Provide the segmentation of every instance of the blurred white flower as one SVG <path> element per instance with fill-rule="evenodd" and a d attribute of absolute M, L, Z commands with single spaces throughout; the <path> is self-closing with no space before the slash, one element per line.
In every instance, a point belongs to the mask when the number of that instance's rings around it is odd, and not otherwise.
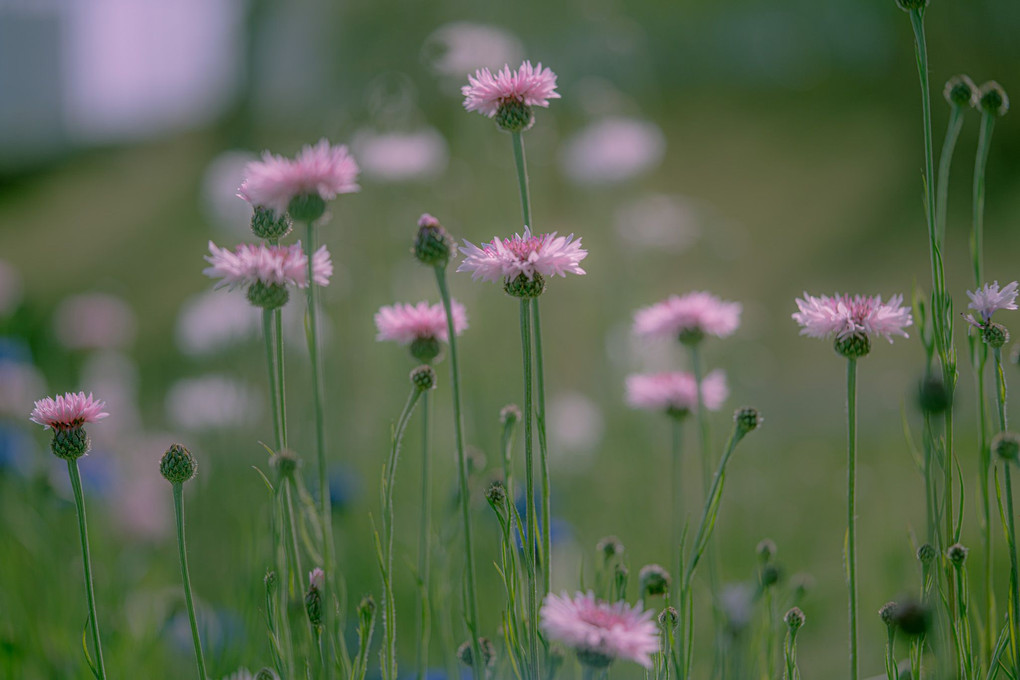
<path fill-rule="evenodd" d="M 132 538 L 160 541 L 168 534 L 172 523 L 171 506 L 166 502 L 167 484 L 159 471 L 159 462 L 168 445 L 178 439 L 170 433 L 149 433 L 141 436 L 121 440 L 115 451 L 123 471 L 115 493 L 110 494 L 110 502 L 115 506 L 111 516 L 122 531 Z"/>
<path fill-rule="evenodd" d="M 659 194 L 649 194 L 638 198 L 618 208 L 615 215 L 614 224 L 620 244 L 635 250 L 649 250 L 683 252 L 696 243 L 701 231 L 701 220 L 698 208 L 694 203 L 684 197 Z"/>
<path fill-rule="evenodd" d="M 425 57 L 435 71 L 441 74 L 459 79 L 479 68 L 497 69 L 508 63 L 518 63 L 523 57 L 523 46 L 517 37 L 504 29 L 489 25 L 462 21 L 445 24 L 434 31 L 426 40 L 424 46 Z"/>
<path fill-rule="evenodd" d="M 166 397 L 166 410 L 169 421 L 176 427 L 188 430 L 195 430 L 240 427 L 257 421 L 262 411 L 262 400 L 259 394 L 246 385 L 226 376 L 211 374 L 195 378 L 183 379 L 175 383 L 169 390 Z"/>
<path fill-rule="evenodd" d="M 10 264 L 0 259 L 0 318 L 4 317 L 14 312 L 21 301 L 23 296 L 23 285 L 20 273 Z"/>
<path fill-rule="evenodd" d="M 236 150 L 231 150 L 219 154 L 208 164 L 202 177 L 201 188 L 202 206 L 209 221 L 224 231 L 243 237 L 251 235 L 250 226 L 252 212 L 251 206 L 237 195 L 240 186 L 245 176 L 245 169 L 248 163 L 259 159 L 253 153 Z"/>
<path fill-rule="evenodd" d="M 604 119 L 590 125 L 573 136 L 567 141 L 561 154 L 561 165 L 564 173 L 572 181 L 580 185 L 597 185 L 618 183 L 632 178 L 651 169 L 660 163 L 665 153 L 665 137 L 661 129 L 651 122 L 628 118 L 614 117 Z"/>
<path fill-rule="evenodd" d="M 122 349 L 127 347 L 133 342 L 136 332 L 136 317 L 129 305 L 120 298 L 109 294 L 101 293 L 87 293 L 67 297 L 57 308 L 54 318 L 54 330 L 59 341 L 68 349 Z"/>
<path fill-rule="evenodd" d="M 15 361 L 0 359 L 0 415 L 7 416 L 19 420 L 27 418 L 33 407 L 34 401 L 46 393 L 45 381 L 39 370 L 31 364 Z"/>
<path fill-rule="evenodd" d="M 356 133 L 351 143 L 353 152 L 366 176 L 383 182 L 396 182 L 421 179 L 436 175 L 445 170 L 448 160 L 447 142 L 439 132 L 431 128 L 424 128 L 413 132 L 403 133 L 379 133 L 366 129 Z"/>
<path fill-rule="evenodd" d="M 259 331 L 259 312 L 241 296 L 226 290 L 220 289 L 205 292 L 189 298 L 182 306 L 178 316 L 175 332 L 177 345 L 181 352 L 190 356 L 200 356 L 212 354 L 257 335 Z M 242 205 L 247 205 L 238 199 Z"/>
<path fill-rule="evenodd" d="M 587 454 L 591 453 L 603 439 L 605 427 L 602 411 L 597 405 L 584 395 L 578 392 L 564 392 L 554 396 L 549 405 L 549 422 L 550 448 L 561 460 L 555 461 L 568 466 L 587 459 Z"/>

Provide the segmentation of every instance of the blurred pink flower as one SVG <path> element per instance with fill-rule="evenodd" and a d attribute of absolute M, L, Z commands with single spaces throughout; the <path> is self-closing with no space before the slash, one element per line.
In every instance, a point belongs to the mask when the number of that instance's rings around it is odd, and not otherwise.
<path fill-rule="evenodd" d="M 697 412 L 697 384 L 693 374 L 685 372 L 665 372 L 653 374 L 632 374 L 626 378 L 626 400 L 630 407 L 652 411 L 684 413 Z M 702 400 L 707 410 L 714 411 L 719 409 L 728 396 L 729 392 L 724 372 L 715 369 L 702 379 Z"/>
<path fill-rule="evenodd" d="M 87 397 L 83 391 L 75 393 L 67 393 L 54 399 L 49 397 L 36 401 L 35 406 L 30 416 L 30 420 L 49 429 L 70 429 L 80 427 L 86 423 L 96 422 L 107 417 L 108 413 L 101 411 L 105 406 L 105 402 L 101 400 L 96 400 L 90 392 Z"/>
<path fill-rule="evenodd" d="M 325 575 L 323 569 L 317 567 L 310 572 L 309 573 L 309 586 L 322 590 L 324 583 Z"/>
<path fill-rule="evenodd" d="M 693 292 L 682 296 L 671 296 L 667 300 L 639 310 L 635 313 L 633 330 L 638 336 L 661 337 L 675 339 L 685 336 L 700 337 L 706 335 L 712 335 L 722 338 L 729 336 L 736 330 L 739 324 L 742 307 L 740 303 L 724 301 L 708 292 Z"/>
<path fill-rule="evenodd" d="M 374 319 L 378 332 L 376 341 L 393 341 L 406 345 L 416 340 L 433 338 L 444 341 L 448 340 L 447 318 L 442 303 L 430 305 L 423 301 L 414 305 L 402 303 L 383 307 L 376 313 Z M 459 302 L 451 300 L 455 334 L 460 335 L 468 325 L 465 309 Z"/>
<path fill-rule="evenodd" d="M 291 200 L 297 196 L 315 194 L 326 200 L 331 200 L 339 194 L 355 192 L 361 189 L 356 182 L 359 167 L 344 145 L 332 145 L 324 137 L 315 146 L 305 145 L 293 160 L 267 152 L 263 153 L 262 160 L 249 163 L 245 170 L 245 176 L 237 195 L 256 207 L 270 208 L 280 216 L 286 211 Z"/>
<path fill-rule="evenodd" d="M 136 317 L 130 306 L 121 298 L 105 293 L 86 293 L 71 296 L 62 301 L 54 313 L 54 331 L 62 345 L 70 349 L 94 350 L 99 349 L 120 349 L 128 346 L 133 342 L 136 332 Z"/>
<path fill-rule="evenodd" d="M 659 651 L 659 630 L 650 610 L 645 611 L 621 601 L 612 604 L 597 600 L 590 590 L 586 595 L 579 592 L 571 599 L 565 592 L 560 596 L 551 593 L 545 597 L 540 613 L 541 626 L 550 639 L 563 643 L 576 651 L 580 661 L 586 665 L 603 668 L 617 658 L 632 660 L 648 669 L 652 667 L 652 655 Z"/>
<path fill-rule="evenodd" d="M 1014 310 L 1018 308 L 1015 301 L 1018 294 L 1018 282 L 1014 281 L 1004 287 L 1000 291 L 998 282 L 996 281 L 991 284 L 987 284 L 973 292 L 967 290 L 967 294 L 971 301 L 967 307 L 976 310 L 980 318 L 976 319 L 973 315 L 966 315 L 965 319 L 974 326 L 981 327 L 985 326 L 989 323 L 994 312 L 998 310 Z"/>
<path fill-rule="evenodd" d="M 803 299 L 796 300 L 799 311 L 791 316 L 802 328 L 800 334 L 822 339 L 834 334 L 839 340 L 856 333 L 863 333 L 869 336 L 877 334 L 892 342 L 892 335 L 908 336 L 904 329 L 913 323 L 909 308 L 902 307 L 902 295 L 893 295 L 887 303 L 882 303 L 881 296 L 841 295 L 815 297 L 805 293 Z"/>
<path fill-rule="evenodd" d="M 580 238 L 574 240 L 573 233 L 565 238 L 554 233 L 534 236 L 526 225 L 523 237 L 517 233 L 511 238 L 501 239 L 495 238 L 479 247 L 465 240 L 465 259 L 456 271 L 470 271 L 474 280 L 480 279 L 491 282 L 510 281 L 523 274 L 530 280 L 537 273 L 544 276 L 558 275 L 564 278 L 566 273 L 582 275 L 586 273 L 578 264 L 589 253 L 581 247 Z"/>
<path fill-rule="evenodd" d="M 258 281 L 265 284 L 292 285 L 302 288 L 307 287 L 307 258 L 302 249 L 300 241 L 291 246 L 242 244 L 231 251 L 219 247 L 209 241 L 210 255 L 204 257 L 212 266 L 203 270 L 204 275 L 222 279 L 223 284 L 232 287 L 249 285 Z M 313 276 L 315 283 L 321 286 L 327 285 L 333 273 L 333 267 L 330 255 L 326 247 L 322 246 L 313 255 Z"/>
<path fill-rule="evenodd" d="M 490 118 L 494 117 L 502 105 L 509 100 L 519 101 L 528 106 L 548 107 L 550 99 L 561 98 L 556 91 L 556 74 L 539 63 L 537 67 L 533 67 L 530 61 L 524 61 L 517 71 L 511 71 L 508 64 L 494 75 L 488 68 L 483 68 L 468 76 L 469 84 L 461 88 L 465 110 L 476 111 Z"/>

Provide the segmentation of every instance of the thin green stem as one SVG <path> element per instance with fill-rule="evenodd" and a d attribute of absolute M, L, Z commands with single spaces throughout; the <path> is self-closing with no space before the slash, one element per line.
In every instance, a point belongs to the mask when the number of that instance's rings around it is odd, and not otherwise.
<path fill-rule="evenodd" d="M 277 309 L 273 311 L 276 358 L 275 364 L 277 373 L 275 384 L 277 391 L 277 402 L 279 410 L 280 432 L 279 447 L 286 448 L 288 444 L 288 434 L 286 412 L 285 366 L 282 324 L 282 309 Z"/>
<path fill-rule="evenodd" d="M 317 248 L 317 235 L 314 222 L 306 222 L 307 290 L 307 337 L 312 377 L 312 393 L 316 449 L 318 466 L 323 560 L 325 575 L 322 594 L 325 630 L 333 630 L 334 609 L 333 605 L 335 552 L 333 543 L 331 498 L 329 493 L 325 438 L 324 395 L 323 368 L 320 353 L 320 342 L 318 322 L 318 287 L 314 279 L 314 254 Z"/>
<path fill-rule="evenodd" d="M 95 669 L 100 680 L 106 680 L 106 676 L 96 610 L 93 578 L 87 529 L 86 514 L 82 486 L 77 460 L 67 460 L 70 479 L 74 495 L 79 525 L 79 531 L 83 557 L 83 565 L 87 599 L 90 614 L 89 618 L 95 657 Z"/>
<path fill-rule="evenodd" d="M 186 602 L 194 645 L 200 680 L 207 680 L 207 673 L 194 607 L 187 557 L 185 534 L 185 524 L 183 506 L 183 485 L 175 482 L 172 486 L 177 529 L 177 536 L 183 583 Z"/>
<path fill-rule="evenodd" d="M 513 151 L 519 187 L 523 221 L 525 226 L 533 229 L 530 202 L 530 195 L 525 153 L 522 136 L 522 132 L 513 132 L 511 135 L 513 147 Z"/>
<path fill-rule="evenodd" d="M 784 653 L 786 669 L 785 669 L 784 680 L 800 680 L 800 675 L 797 666 L 796 641 L 796 633 L 789 629 L 786 636 Z"/>
<path fill-rule="evenodd" d="M 280 411 L 278 400 L 276 354 L 274 350 L 273 332 L 273 310 L 263 309 L 262 313 L 264 341 L 265 345 L 269 383 L 269 391 L 272 412 L 274 433 L 277 451 L 283 447 L 282 440 L 282 426 L 280 420 Z"/>
<path fill-rule="evenodd" d="M 384 592 L 384 640 L 385 647 L 382 653 L 383 662 L 382 675 L 385 680 L 397 680 L 396 631 L 396 607 L 393 583 L 394 504 L 394 488 L 400 448 L 410 417 L 424 391 L 413 385 L 408 399 L 397 421 L 385 470 L 383 493 L 383 527 L 385 551 Z"/>
<path fill-rule="evenodd" d="M 995 346 L 993 353 L 995 364 L 997 389 L 996 392 L 998 411 L 998 417 L 999 431 L 1004 433 L 1007 429 L 1007 386 L 1003 369 L 1001 354 L 1001 349 Z"/>
<path fill-rule="evenodd" d="M 887 637 L 885 659 L 885 665 L 887 680 L 898 680 L 899 676 L 898 670 L 898 666 L 895 659 L 895 639 L 896 627 L 893 625 L 887 625 Z"/>
<path fill-rule="evenodd" d="M 533 435 L 533 423 L 532 340 L 530 307 L 531 301 L 525 297 L 520 299 L 520 315 L 522 358 L 522 368 L 524 380 L 524 424 L 526 505 L 527 513 L 526 517 L 527 529 L 523 542 L 525 557 L 533 563 L 545 564 L 545 557 L 541 552 L 538 536 L 539 531 L 535 503 Z M 538 594 L 537 569 L 530 570 L 527 588 L 529 661 L 532 679 L 539 679 L 538 650 Z"/>
<path fill-rule="evenodd" d="M 971 254 L 976 286 L 981 286 L 984 281 L 983 268 L 983 233 L 985 194 L 985 179 L 987 162 L 995 120 L 995 114 L 983 111 L 980 126 L 973 178 L 972 193 L 972 217 Z"/>
<path fill-rule="evenodd" d="M 671 519 L 670 548 L 669 553 L 674 556 L 673 563 L 673 573 L 679 575 L 682 568 L 681 560 L 682 552 L 680 544 L 683 524 L 682 517 L 683 513 L 682 502 L 683 495 L 682 482 L 682 440 L 683 426 L 682 415 L 671 415 L 672 449 Z"/>
<path fill-rule="evenodd" d="M 1018 569 L 1013 495 L 1011 477 L 1011 461 L 1006 461 L 1003 466 L 1004 470 L 1006 494 L 1006 521 L 1008 536 L 1008 546 L 1010 554 L 1010 621 L 1009 625 L 1014 669 L 1020 669 L 1020 573 Z"/>
<path fill-rule="evenodd" d="M 936 202 L 936 236 L 940 249 L 944 243 L 947 217 L 948 189 L 952 160 L 957 140 L 962 127 L 964 117 L 962 108 L 955 104 L 951 104 L 950 117 L 947 125 L 946 134 L 939 160 Z"/>
<path fill-rule="evenodd" d="M 424 680 L 427 673 L 431 623 L 430 606 L 431 536 L 432 532 L 431 511 L 431 497 L 432 493 L 430 441 L 430 404 L 429 393 L 424 393 L 421 400 L 422 420 L 421 505 L 419 539 L 418 577 L 420 581 L 420 589 L 417 646 L 418 680 Z"/>
<path fill-rule="evenodd" d="M 537 398 L 536 418 L 540 457 L 541 489 L 541 511 L 542 525 L 541 529 L 542 545 L 542 566 L 543 582 L 542 597 L 551 591 L 551 517 L 550 482 L 546 430 L 546 413 L 543 356 L 539 306 L 539 300 L 536 298 L 531 301 L 533 327 L 532 332 L 534 344 L 535 391 Z"/>
<path fill-rule="evenodd" d="M 458 459 L 458 478 L 460 493 L 460 503 L 464 528 L 466 569 L 465 574 L 466 619 L 472 646 L 474 664 L 472 668 L 474 680 L 479 680 L 483 677 L 482 654 L 478 638 L 478 612 L 475 579 L 475 567 L 470 516 L 470 501 L 467 463 L 465 453 L 463 433 L 463 420 L 461 404 L 459 366 L 456 335 L 453 323 L 452 305 L 445 274 L 445 265 L 436 265 L 435 272 L 437 283 L 444 307 L 447 322 L 450 357 L 454 419 L 455 441 Z"/>
<path fill-rule="evenodd" d="M 856 359 L 847 359 L 847 366 L 848 474 L 847 553 L 846 557 L 849 593 L 849 646 L 850 674 L 851 680 L 858 680 L 859 676 L 858 656 L 857 597 L 856 528 L 856 440 L 857 436 L 856 399 Z"/>

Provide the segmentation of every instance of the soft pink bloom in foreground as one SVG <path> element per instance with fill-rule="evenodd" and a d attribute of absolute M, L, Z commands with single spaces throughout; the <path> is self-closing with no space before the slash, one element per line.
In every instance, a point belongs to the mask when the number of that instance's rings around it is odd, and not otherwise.
<path fill-rule="evenodd" d="M 1018 294 L 1018 282 L 1012 282 L 1000 290 L 998 282 L 996 281 L 991 284 L 986 284 L 981 288 L 973 292 L 967 290 L 967 294 L 971 301 L 967 307 L 977 311 L 979 318 L 975 319 L 974 315 L 966 315 L 965 319 L 974 326 L 983 327 L 989 323 L 994 312 L 998 310 L 1014 310 L 1018 308 L 1015 301 Z"/>
<path fill-rule="evenodd" d="M 359 169 L 357 164 L 344 145 L 332 145 L 324 137 L 315 146 L 305 145 L 293 160 L 264 151 L 262 161 L 253 161 L 246 166 L 244 178 L 237 195 L 255 206 L 272 209 L 279 215 L 283 215 L 293 197 L 315 193 L 325 200 L 331 200 L 339 194 L 357 192 L 360 188 L 356 181 Z"/>
<path fill-rule="evenodd" d="M 442 303 L 430 304 L 423 301 L 414 305 L 401 303 L 380 308 L 374 318 L 378 332 L 376 341 L 393 341 L 403 344 L 411 344 L 414 340 L 435 338 L 444 341 L 448 340 L 447 318 Z M 465 308 L 458 302 L 452 299 L 451 304 L 455 333 L 459 336 L 468 325 Z"/>
<path fill-rule="evenodd" d="M 634 333 L 641 336 L 675 338 L 688 333 L 699 333 L 703 335 L 712 335 L 722 338 L 730 335 L 738 328 L 742 307 L 740 303 L 724 301 L 708 292 L 694 292 L 679 296 L 673 295 L 664 301 L 637 311 L 634 318 Z"/>
<path fill-rule="evenodd" d="M 96 422 L 107 417 L 108 413 L 104 412 L 105 402 L 101 400 L 96 400 L 90 392 L 87 397 L 83 391 L 75 393 L 67 393 L 54 399 L 49 397 L 36 401 L 29 419 L 49 429 L 70 429 L 80 427 L 86 423 Z"/>
<path fill-rule="evenodd" d="M 324 581 L 325 577 L 323 569 L 317 567 L 310 572 L 309 573 L 309 586 L 315 588 L 322 589 L 324 585 Z"/>
<path fill-rule="evenodd" d="M 561 597 L 551 593 L 546 596 L 540 612 L 541 626 L 549 638 L 572 648 L 577 652 L 593 654 L 613 659 L 621 658 L 635 661 L 646 668 L 652 668 L 651 656 L 659 651 L 659 631 L 650 611 L 643 611 L 622 601 L 612 604 L 597 600 L 590 590 L 587 594 L 576 593 L 573 599 L 564 592 Z"/>
<path fill-rule="evenodd" d="M 833 335 L 841 339 L 853 334 L 862 332 L 868 335 L 881 335 L 891 342 L 893 334 L 908 337 L 904 329 L 913 323 L 909 308 L 902 307 L 902 295 L 893 295 L 886 304 L 882 302 L 881 296 L 841 295 L 815 297 L 805 293 L 803 299 L 796 300 L 799 311 L 791 316 L 802 327 L 801 334 L 822 339 Z"/>
<path fill-rule="evenodd" d="M 695 412 L 697 408 L 697 384 L 693 374 L 685 372 L 666 372 L 653 374 L 632 374 L 626 378 L 626 400 L 630 407 L 653 411 Z M 712 411 L 719 410 L 729 393 L 724 372 L 716 370 L 705 376 L 702 382 L 702 400 L 707 410 Z"/>
<path fill-rule="evenodd" d="M 204 257 L 211 266 L 202 271 L 205 275 L 215 278 L 220 278 L 225 285 L 232 287 L 249 285 L 258 281 L 265 284 L 292 285 L 303 288 L 308 286 L 307 271 L 307 259 L 300 242 L 289 246 L 254 244 L 241 244 L 232 251 L 218 247 L 209 241 L 210 255 Z M 321 286 L 327 285 L 333 273 L 333 267 L 330 255 L 326 247 L 322 246 L 313 255 L 313 276 L 315 283 Z"/>
<path fill-rule="evenodd" d="M 495 238 L 479 247 L 465 240 L 462 250 L 466 257 L 456 271 L 470 271 L 474 280 L 480 279 L 491 282 L 510 281 L 523 273 L 530 281 L 536 273 L 546 276 L 558 275 L 562 277 L 569 273 L 582 275 L 586 273 L 578 264 L 589 253 L 581 247 L 580 237 L 575 240 L 573 234 L 565 237 L 552 233 L 533 236 L 529 228 L 525 226 L 524 236 L 517 234 L 510 238 L 503 239 Z"/>
<path fill-rule="evenodd" d="M 556 74 L 539 63 L 537 67 L 533 67 L 530 61 L 524 61 L 517 71 L 511 71 L 508 64 L 494 75 L 487 68 L 483 68 L 468 76 L 469 84 L 461 89 L 464 99 L 464 107 L 469 111 L 476 111 L 490 118 L 494 117 L 503 103 L 509 100 L 521 101 L 528 106 L 548 107 L 550 99 L 561 98 L 556 91 Z"/>

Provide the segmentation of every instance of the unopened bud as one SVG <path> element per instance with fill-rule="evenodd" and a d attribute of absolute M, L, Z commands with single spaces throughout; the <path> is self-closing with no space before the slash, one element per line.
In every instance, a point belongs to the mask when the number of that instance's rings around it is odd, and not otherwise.
<path fill-rule="evenodd" d="M 279 680 L 279 677 L 274 670 L 268 667 L 264 667 L 257 672 L 253 680 Z"/>
<path fill-rule="evenodd" d="M 425 391 L 433 388 L 436 384 L 436 374 L 434 369 L 428 364 L 423 364 L 411 370 L 410 377 L 411 382 L 419 391 Z"/>
<path fill-rule="evenodd" d="M 668 571 L 658 564 L 650 564 L 643 567 L 639 573 L 639 583 L 641 591 L 644 595 L 651 596 L 664 595 L 669 591 L 671 579 Z"/>
<path fill-rule="evenodd" d="M 897 605 L 894 610 L 893 619 L 896 626 L 908 636 L 915 637 L 927 632 L 931 623 L 931 613 L 929 608 L 921 602 L 912 599 Z"/>
<path fill-rule="evenodd" d="M 256 205 L 251 220 L 251 228 L 254 235 L 260 239 L 271 240 L 277 240 L 287 235 L 292 229 L 292 222 L 289 216 L 285 213 L 279 216 L 271 209 Z"/>
<path fill-rule="evenodd" d="M 520 99 L 509 97 L 502 100 L 495 116 L 496 123 L 502 129 L 509 132 L 522 132 L 530 128 L 534 122 L 532 107 L 526 104 Z"/>
<path fill-rule="evenodd" d="M 777 550 L 776 544 L 771 539 L 765 538 L 758 543 L 756 547 L 756 552 L 759 560 L 762 564 L 766 564 L 771 561 Z"/>
<path fill-rule="evenodd" d="M 531 299 L 536 298 L 544 292 L 545 286 L 545 278 L 536 271 L 530 279 L 526 274 L 522 273 L 512 280 L 508 279 L 504 282 L 504 289 L 506 293 L 514 297 L 525 299 Z"/>
<path fill-rule="evenodd" d="M 918 403 L 923 413 L 931 415 L 937 415 L 946 411 L 952 405 L 952 395 L 944 381 L 937 375 L 928 375 L 921 380 L 918 389 Z"/>
<path fill-rule="evenodd" d="M 619 556 L 623 555 L 625 547 L 617 536 L 606 536 L 598 541 L 596 545 L 596 551 L 601 554 L 606 561 Z"/>
<path fill-rule="evenodd" d="M 160 474 L 172 484 L 182 484 L 190 479 L 196 474 L 197 464 L 191 452 L 180 444 L 172 444 L 164 454 L 160 463 Z"/>
<path fill-rule="evenodd" d="M 793 607 L 784 615 L 784 621 L 791 633 L 796 633 L 804 624 L 806 619 L 802 610 L 798 607 Z"/>
<path fill-rule="evenodd" d="M 756 409 L 750 407 L 746 407 L 737 410 L 734 417 L 738 430 L 743 434 L 749 433 L 757 428 L 760 424 L 762 419 L 759 413 Z"/>
<path fill-rule="evenodd" d="M 1020 451 L 1020 436 L 1012 432 L 1001 432 L 992 439 L 991 446 L 992 452 L 1000 458 L 1007 462 L 1016 460 Z"/>
<path fill-rule="evenodd" d="M 495 648 L 491 640 L 485 637 L 479 637 L 478 643 L 481 650 L 484 667 L 488 669 L 493 667 L 495 660 Z M 457 655 L 462 664 L 470 668 L 473 666 L 473 653 L 471 641 L 466 641 L 459 646 L 457 651 Z"/>
<path fill-rule="evenodd" d="M 273 310 L 283 307 L 289 300 L 289 291 L 285 285 L 276 283 L 265 283 L 260 280 L 257 280 L 249 286 L 246 293 L 248 301 L 254 306 L 263 309 Z"/>
<path fill-rule="evenodd" d="M 847 359 L 855 359 L 862 358 L 870 353 L 871 345 L 870 337 L 864 332 L 860 331 L 856 331 L 842 336 L 837 336 L 834 342 L 834 347 L 836 352 Z"/>
<path fill-rule="evenodd" d="M 917 551 L 917 558 L 923 565 L 930 565 L 935 560 L 938 555 L 938 551 L 930 543 L 925 543 L 920 546 Z"/>
<path fill-rule="evenodd" d="M 504 484 L 500 481 L 497 480 L 492 482 L 488 487 L 485 494 L 487 501 L 492 505 L 496 507 L 502 507 L 506 499 L 506 490 Z"/>
<path fill-rule="evenodd" d="M 961 107 L 969 107 L 978 105 L 978 88 L 968 76 L 963 74 L 954 76 L 947 81 L 944 90 L 944 96 L 950 104 Z"/>
<path fill-rule="evenodd" d="M 895 612 L 897 608 L 897 603 L 890 601 L 883 605 L 878 611 L 878 613 L 882 621 L 888 626 L 894 625 Z"/>
<path fill-rule="evenodd" d="M 658 623 L 663 630 L 670 631 L 675 631 L 679 625 L 679 613 L 674 607 L 668 606 L 659 613 L 658 618 Z"/>
<path fill-rule="evenodd" d="M 413 251 L 416 258 L 421 262 L 429 266 L 440 266 L 445 267 L 452 255 L 456 253 L 456 244 L 454 240 L 440 224 L 436 218 L 428 214 L 423 214 L 418 220 L 418 230 L 416 234 Z"/>
<path fill-rule="evenodd" d="M 1008 330 L 1002 325 L 994 322 L 990 322 L 981 327 L 981 336 L 983 341 L 992 348 L 998 349 L 1008 342 L 1010 336 Z"/>
<path fill-rule="evenodd" d="M 324 583 L 324 571 L 320 568 L 315 568 L 309 575 L 309 585 L 305 595 L 305 606 L 309 621 L 313 626 L 317 628 L 322 626 L 322 590 Z"/>
<path fill-rule="evenodd" d="M 508 404 L 501 409 L 500 414 L 500 422 L 505 427 L 511 427 L 521 420 L 522 416 L 520 408 L 515 404 Z"/>
<path fill-rule="evenodd" d="M 1009 109 L 1009 99 L 1006 93 L 1000 84 L 995 81 L 989 81 L 982 85 L 979 92 L 979 105 L 982 111 L 999 116 L 1005 115 Z"/>
<path fill-rule="evenodd" d="M 288 206 L 288 212 L 293 219 L 300 222 L 311 223 L 316 221 L 324 214 L 326 206 L 324 199 L 317 193 L 299 195 L 292 198 Z"/>
<path fill-rule="evenodd" d="M 300 461 L 296 453 L 289 449 L 283 449 L 271 456 L 270 464 L 277 469 L 280 476 L 284 478 L 289 478 L 294 474 L 300 465 Z"/>
<path fill-rule="evenodd" d="M 370 595 L 365 595 L 361 600 L 357 608 L 358 618 L 362 625 L 369 626 L 374 618 L 376 609 L 376 604 L 373 597 Z"/>
<path fill-rule="evenodd" d="M 767 564 L 762 567 L 760 575 L 762 588 L 768 588 L 777 584 L 781 577 L 781 570 L 774 564 Z"/>
<path fill-rule="evenodd" d="M 960 567 L 965 563 L 968 553 L 968 549 L 960 543 L 956 543 L 948 548 L 946 554 L 950 562 L 956 567 Z"/>
<path fill-rule="evenodd" d="M 54 428 L 51 449 L 56 456 L 65 460 L 75 460 L 86 454 L 91 448 L 91 440 L 83 427 Z"/>

